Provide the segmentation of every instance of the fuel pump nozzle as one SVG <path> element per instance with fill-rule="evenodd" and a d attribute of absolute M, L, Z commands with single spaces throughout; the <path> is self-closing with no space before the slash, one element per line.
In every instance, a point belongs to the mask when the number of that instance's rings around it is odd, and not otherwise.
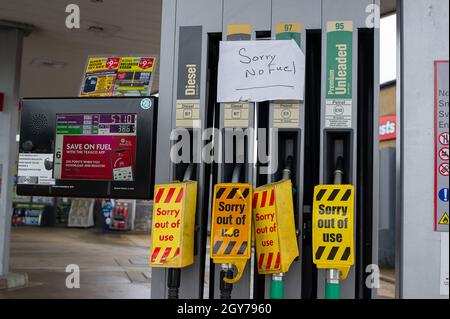
<path fill-rule="evenodd" d="M 334 184 L 342 184 L 342 182 L 344 171 L 344 159 L 342 156 L 338 156 L 336 160 L 334 175 Z"/>
<path fill-rule="evenodd" d="M 233 269 L 233 265 L 231 264 L 221 264 L 220 279 L 220 299 L 231 299 L 231 295 L 233 287 L 233 284 L 225 282 L 224 278 L 228 278 L 230 279 L 234 277 Z M 238 183 L 240 179 L 242 164 L 236 164 L 233 170 L 231 181 L 233 183 Z"/>
<path fill-rule="evenodd" d="M 337 269 L 329 269 L 327 272 L 325 291 L 325 299 L 340 299 L 340 284 L 339 280 L 340 276 L 340 271 Z M 344 171 L 344 160 L 342 156 L 338 156 L 336 160 L 334 175 L 334 184 L 338 185 L 342 184 Z"/>
<path fill-rule="evenodd" d="M 224 281 L 224 278 L 233 278 L 233 272 L 232 265 L 230 264 L 223 264 L 221 265 L 220 278 L 220 299 L 231 299 L 231 295 L 233 287 L 233 284 L 228 283 Z"/>
<path fill-rule="evenodd" d="M 285 167 L 282 172 L 282 179 L 289 179 L 292 171 L 293 156 L 289 156 L 286 158 Z"/>
<path fill-rule="evenodd" d="M 273 274 L 271 278 L 270 291 L 270 298 L 273 299 L 284 299 L 284 278 L 285 274 L 283 273 L 279 273 L 277 274 Z M 289 155 L 286 159 L 285 163 L 285 167 L 282 172 L 282 179 L 290 179 L 290 176 L 292 172 L 293 157 Z"/>

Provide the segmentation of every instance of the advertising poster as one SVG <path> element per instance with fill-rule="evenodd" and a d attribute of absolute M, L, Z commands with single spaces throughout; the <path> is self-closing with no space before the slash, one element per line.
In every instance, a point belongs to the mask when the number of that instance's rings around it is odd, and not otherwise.
<path fill-rule="evenodd" d="M 136 142 L 136 132 L 137 118 L 136 114 L 57 114 L 55 153 L 55 164 L 54 175 L 55 179 L 122 181 L 133 181 L 135 170 Z"/>
<path fill-rule="evenodd" d="M 85 72 L 82 81 L 80 92 L 81 97 L 118 96 L 148 96 L 151 94 L 152 80 L 152 76 L 155 64 L 155 57 L 145 56 L 128 56 L 124 57 L 107 56 L 103 57 L 88 57 Z"/>

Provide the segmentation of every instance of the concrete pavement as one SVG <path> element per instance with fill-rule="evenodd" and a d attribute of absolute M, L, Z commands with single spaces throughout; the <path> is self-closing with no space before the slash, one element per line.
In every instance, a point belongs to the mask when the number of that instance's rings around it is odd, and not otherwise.
<path fill-rule="evenodd" d="M 17 227 L 12 229 L 11 248 L 11 273 L 25 273 L 28 277 L 29 283 L 24 287 L 0 290 L 0 298 L 70 298 L 93 299 L 97 298 L 142 299 L 150 298 L 151 280 L 151 271 L 148 265 L 151 238 L 150 234 L 139 234 L 114 232 L 106 234 L 97 229 Z M 392 270 L 381 270 L 382 275 L 378 298 L 395 298 L 395 289 L 394 274 Z M 77 264 L 80 268 L 80 289 L 67 289 L 66 284 L 66 277 L 71 274 L 66 272 L 66 267 L 71 264 Z"/>
<path fill-rule="evenodd" d="M 25 287 L 4 290 L 0 290 L 0 298 L 133 298 L 138 299 L 150 297 L 150 278 L 151 274 L 147 262 L 150 246 L 150 235 L 118 233 L 104 234 L 96 229 L 41 228 L 29 227 L 12 228 L 11 249 L 11 271 L 15 273 L 27 273 L 30 282 Z M 80 289 L 67 289 L 66 284 L 66 279 L 69 274 L 65 272 L 68 264 L 77 264 L 80 268 Z"/>

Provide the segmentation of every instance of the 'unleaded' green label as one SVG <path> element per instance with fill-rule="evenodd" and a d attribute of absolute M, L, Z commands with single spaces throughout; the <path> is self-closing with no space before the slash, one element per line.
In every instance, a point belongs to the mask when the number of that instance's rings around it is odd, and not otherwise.
<path fill-rule="evenodd" d="M 352 21 L 333 21 L 327 23 L 327 84 L 326 99 L 333 99 L 340 98 L 345 99 L 352 99 L 352 43 L 353 25 Z"/>

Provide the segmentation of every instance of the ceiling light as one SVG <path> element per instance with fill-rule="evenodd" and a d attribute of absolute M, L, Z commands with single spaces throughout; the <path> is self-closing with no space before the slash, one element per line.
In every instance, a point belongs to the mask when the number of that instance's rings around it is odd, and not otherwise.
<path fill-rule="evenodd" d="M 90 26 L 89 28 L 88 26 L 88 31 L 96 33 L 100 33 L 105 31 L 103 27 L 99 26 Z"/>
<path fill-rule="evenodd" d="M 59 61 L 48 59 L 33 59 L 30 63 L 30 65 L 33 65 L 39 67 L 52 68 L 56 69 L 60 69 L 64 68 L 67 64 L 66 62 Z"/>
<path fill-rule="evenodd" d="M 86 30 L 89 32 L 91 32 L 96 35 L 102 37 L 109 37 L 114 35 L 121 30 L 121 27 L 114 25 L 104 24 L 99 22 L 89 21 L 84 21 L 89 23 L 89 28 L 88 26 Z"/>

